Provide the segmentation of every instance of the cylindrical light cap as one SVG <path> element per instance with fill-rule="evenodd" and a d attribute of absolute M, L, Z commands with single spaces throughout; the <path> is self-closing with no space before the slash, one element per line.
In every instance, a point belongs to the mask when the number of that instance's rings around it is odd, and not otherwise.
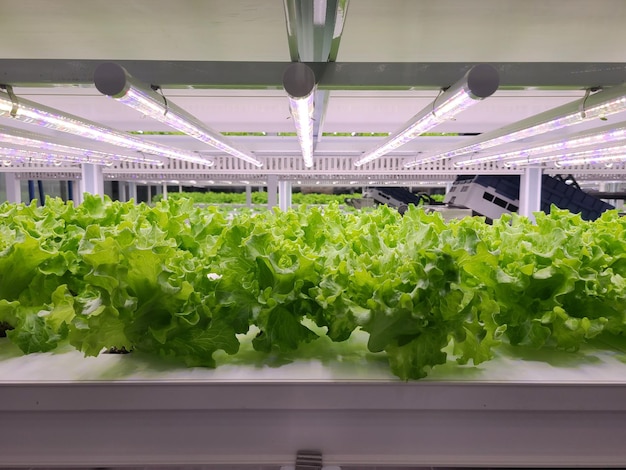
<path fill-rule="evenodd" d="M 102 94 L 116 98 L 124 96 L 128 90 L 130 86 L 128 83 L 128 75 L 125 69 L 116 63 L 110 62 L 99 64 L 94 73 L 94 83 L 96 87 Z"/>
<path fill-rule="evenodd" d="M 468 91 L 477 98 L 485 98 L 490 96 L 498 89 L 499 83 L 499 75 L 496 69 L 492 66 L 488 64 L 479 64 L 472 67 L 468 72 L 466 78 Z"/>
<path fill-rule="evenodd" d="M 296 62 L 288 66 L 283 75 L 283 86 L 288 95 L 294 98 L 303 98 L 308 96 L 315 88 L 315 76 L 313 70 L 304 63 Z"/>

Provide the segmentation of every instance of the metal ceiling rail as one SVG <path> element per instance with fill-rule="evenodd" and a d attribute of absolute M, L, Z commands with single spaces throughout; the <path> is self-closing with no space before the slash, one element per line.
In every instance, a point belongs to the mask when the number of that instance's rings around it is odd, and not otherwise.
<path fill-rule="evenodd" d="M 165 88 L 198 88 L 281 89 L 282 74 L 290 62 L 171 61 L 142 60 L 121 60 L 115 61 L 138 79 L 151 83 L 156 83 Z M 423 63 L 405 62 L 314 62 L 307 64 L 314 70 L 320 89 L 394 89 L 439 88 L 454 82 L 476 63 L 462 62 L 429 62 Z M 498 62 L 490 64 L 499 72 L 501 89 L 525 87 L 550 87 L 583 89 L 598 86 L 611 86 L 623 83 L 626 76 L 626 63 L 530 62 Z M 87 59 L 80 60 L 64 59 L 0 59 L 0 83 L 18 86 L 93 85 L 93 71 L 104 61 Z"/>

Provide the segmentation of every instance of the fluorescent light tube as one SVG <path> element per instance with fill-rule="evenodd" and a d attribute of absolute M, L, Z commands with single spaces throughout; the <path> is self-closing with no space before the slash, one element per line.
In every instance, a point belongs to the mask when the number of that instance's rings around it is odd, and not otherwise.
<path fill-rule="evenodd" d="M 301 149 L 303 159 L 306 167 L 310 169 L 313 165 L 314 129 L 313 119 L 315 92 L 316 86 L 314 72 L 305 64 L 296 62 L 288 66 L 283 75 L 283 86 L 288 96 L 290 112 L 295 126 Z"/>
<path fill-rule="evenodd" d="M 314 26 L 324 26 L 326 22 L 327 6 L 327 0 L 313 0 L 313 22 Z"/>
<path fill-rule="evenodd" d="M 353 164 L 359 166 L 368 163 L 407 143 L 435 126 L 452 118 L 479 101 L 491 95 L 497 90 L 499 83 L 499 77 L 497 72 L 491 65 L 481 64 L 473 67 L 466 73 L 464 77 L 436 98 L 433 104 L 423 109 L 403 126 L 401 130 L 395 133 L 374 149 L 367 152 Z"/>
<path fill-rule="evenodd" d="M 626 125 L 622 124 L 621 126 L 615 127 L 611 125 L 582 132 L 568 136 L 566 140 L 561 139 L 557 140 L 553 140 L 547 143 L 533 147 L 524 148 L 504 153 L 472 157 L 455 162 L 454 165 L 458 167 L 467 166 L 495 161 L 504 161 L 505 163 L 511 160 L 525 160 L 537 155 L 549 153 L 560 152 L 593 145 L 605 144 L 622 140 L 626 140 Z"/>
<path fill-rule="evenodd" d="M 136 155 L 117 154 L 72 146 L 60 143 L 60 141 L 50 136 L 46 136 L 6 126 L 0 126 L 0 144 L 9 144 L 13 146 L 29 147 L 37 149 L 40 153 L 42 150 L 64 154 L 74 154 L 85 158 L 87 163 L 93 163 L 93 161 L 98 159 L 109 162 L 126 162 L 148 164 L 162 166 L 164 162 L 156 158 L 152 158 L 140 153 Z M 90 157 L 91 161 L 87 161 Z"/>
<path fill-rule="evenodd" d="M 76 116 L 21 98 L 12 97 L 4 92 L 0 92 L 0 116 L 16 119 L 23 122 L 83 137 L 97 142 L 101 142 L 166 158 L 186 161 L 206 166 L 212 166 L 213 162 L 200 157 L 195 153 L 161 145 L 149 142 L 91 121 L 85 120 Z"/>
<path fill-rule="evenodd" d="M 114 63 L 103 63 L 94 71 L 94 84 L 101 93 L 115 99 L 132 108 L 187 135 L 216 148 L 228 154 L 259 167 L 264 164 L 248 152 L 238 148 L 224 136 L 206 126 L 196 118 L 147 86 L 134 79 L 124 68 Z"/>
<path fill-rule="evenodd" d="M 608 116 L 626 110 L 626 83 L 596 93 L 589 96 L 542 113 L 490 132 L 484 133 L 469 141 L 471 143 L 458 148 L 431 156 L 421 157 L 405 163 L 404 167 L 408 167 L 441 160 L 479 151 L 575 125 L 588 120 Z"/>

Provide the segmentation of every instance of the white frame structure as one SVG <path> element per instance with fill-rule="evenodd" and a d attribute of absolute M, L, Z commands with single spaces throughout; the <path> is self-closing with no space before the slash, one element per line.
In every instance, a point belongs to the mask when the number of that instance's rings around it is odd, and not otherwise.
<path fill-rule="evenodd" d="M 367 465 L 551 467 L 619 467 L 626 461 L 626 450 L 620 438 L 626 414 L 624 364 L 608 353 L 594 353 L 594 363 L 575 368 L 555 368 L 548 362 L 508 358 L 497 359 L 479 367 L 409 383 L 398 381 L 382 368 L 369 364 L 323 364 L 315 359 L 277 368 L 231 367 L 205 369 L 150 368 L 148 361 L 128 355 L 105 355 L 87 359 L 74 352 L 13 357 L 1 364 L 0 394 L 2 466 L 37 466 L 216 465 L 290 465 L 298 450 L 315 448 L 323 453 L 325 465 Z"/>

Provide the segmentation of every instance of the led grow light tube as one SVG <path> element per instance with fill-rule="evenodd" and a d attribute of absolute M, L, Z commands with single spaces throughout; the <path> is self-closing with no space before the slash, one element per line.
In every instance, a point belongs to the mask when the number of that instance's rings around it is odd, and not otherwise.
<path fill-rule="evenodd" d="M 305 166 L 310 169 L 313 165 L 314 137 L 314 125 L 313 121 L 315 89 L 316 89 L 314 72 L 305 64 L 296 62 L 288 66 L 283 75 L 283 86 L 288 96 L 290 112 L 295 126 Z"/>
<path fill-rule="evenodd" d="M 575 165 L 596 164 L 605 164 L 620 163 L 626 161 L 626 150 L 619 153 L 597 156 L 583 157 L 579 158 L 565 159 L 555 162 L 555 166 L 571 166 Z"/>
<path fill-rule="evenodd" d="M 0 125 L 0 143 L 15 145 L 25 147 L 31 147 L 36 149 L 68 154 L 76 154 L 84 157 L 86 163 L 93 163 L 94 159 L 100 159 L 104 161 L 112 161 L 136 163 L 148 164 L 162 166 L 164 161 L 146 156 L 144 154 L 132 155 L 112 153 L 66 145 L 61 143 L 52 137 L 29 132 L 14 128 Z"/>
<path fill-rule="evenodd" d="M 400 131 L 396 132 L 382 143 L 373 149 L 365 153 L 361 158 L 354 162 L 354 166 L 360 166 L 374 160 L 407 143 L 435 126 L 452 118 L 479 101 L 491 95 L 497 90 L 499 83 L 499 77 L 497 72 L 491 65 L 481 64 L 473 67 L 466 73 L 464 77 L 436 98 L 432 105 L 427 106 L 405 124 Z"/>
<path fill-rule="evenodd" d="M 422 157 L 406 162 L 403 166 L 408 167 L 441 160 L 479 151 L 564 128 L 581 123 L 587 120 L 611 115 L 626 110 L 626 83 L 596 93 L 578 100 L 539 114 L 493 131 L 482 134 L 471 140 L 469 144 L 459 148 L 437 154 L 432 156 Z"/>
<path fill-rule="evenodd" d="M 589 159 L 589 158 L 619 155 L 624 155 L 626 152 L 626 144 L 622 144 L 622 145 L 593 149 L 571 153 L 565 153 L 524 158 L 520 158 L 516 160 L 512 160 L 505 162 L 505 165 L 510 166 L 522 166 L 553 162 L 560 164 L 569 160 Z"/>
<path fill-rule="evenodd" d="M 195 153 L 149 142 L 91 121 L 85 120 L 76 116 L 24 99 L 0 91 L 0 116 L 16 119 L 23 122 L 75 135 L 96 141 L 105 143 L 166 158 L 186 161 L 206 166 L 212 166 L 213 162 L 199 156 Z"/>
<path fill-rule="evenodd" d="M 209 128 L 193 116 L 171 102 L 148 86 L 141 83 L 135 79 L 122 67 L 114 63 L 103 63 L 94 71 L 94 84 L 101 93 L 115 99 L 139 112 L 224 152 L 259 167 L 264 164 L 248 152 L 238 148 L 226 138 L 214 130 Z"/>
<path fill-rule="evenodd" d="M 0 156 L 9 159 L 17 163 L 37 163 L 57 165 L 65 163 L 78 164 L 93 164 L 109 166 L 117 162 L 116 160 L 92 156 L 91 157 L 48 151 L 38 151 L 26 149 L 19 149 L 0 146 Z"/>
<path fill-rule="evenodd" d="M 504 161 L 505 163 L 511 160 L 517 159 L 521 160 L 542 154 L 557 152 L 561 152 L 587 146 L 602 144 L 624 140 L 626 139 L 626 125 L 622 125 L 618 127 L 611 125 L 568 136 L 567 140 L 554 140 L 545 144 L 504 153 L 469 158 L 455 162 L 454 165 L 459 167 L 491 162 L 496 161 Z"/>

